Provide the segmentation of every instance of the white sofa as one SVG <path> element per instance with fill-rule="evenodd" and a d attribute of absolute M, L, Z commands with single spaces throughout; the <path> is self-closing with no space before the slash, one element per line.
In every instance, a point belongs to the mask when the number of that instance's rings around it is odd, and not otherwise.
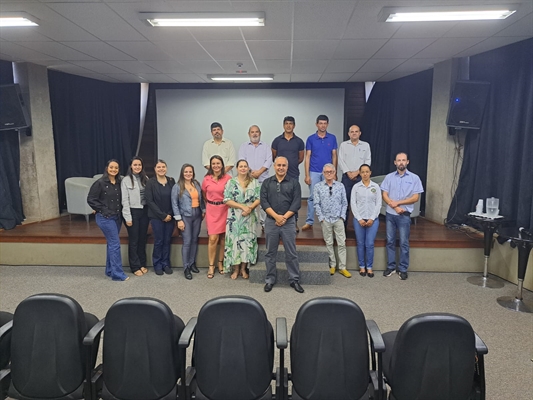
<path fill-rule="evenodd" d="M 87 196 L 92 185 L 97 180 L 93 178 L 83 177 L 72 177 L 65 180 L 65 188 L 66 194 L 67 212 L 71 214 L 80 214 L 85 215 L 86 221 L 89 222 L 89 216 L 94 212 L 87 203 Z"/>
<path fill-rule="evenodd" d="M 412 214 L 411 212 L 411 217 L 412 221 L 416 224 L 417 220 L 417 218 L 420 214 L 420 208 L 421 196 L 419 196 L 419 198 L 417 202 L 413 204 L 414 208 Z M 381 175 L 379 176 L 371 177 L 371 180 L 381 186 L 381 184 L 385 178 L 387 176 L 385 175 Z M 386 210 L 387 206 L 385 202 L 382 202 L 381 210 L 380 214 L 384 216 L 386 216 Z"/>

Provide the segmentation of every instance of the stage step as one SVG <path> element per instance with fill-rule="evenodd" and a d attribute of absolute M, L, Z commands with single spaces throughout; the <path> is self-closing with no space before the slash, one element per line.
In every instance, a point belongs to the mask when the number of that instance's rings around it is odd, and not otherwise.
<path fill-rule="evenodd" d="M 297 249 L 300 268 L 300 283 L 303 285 L 327 285 L 331 283 L 331 277 L 329 271 L 329 259 L 328 254 L 323 247 L 305 246 L 298 246 Z M 251 283 L 264 283 L 266 275 L 266 266 L 264 260 L 266 249 L 262 246 L 258 252 L 258 262 L 254 265 L 250 267 L 249 279 Z M 276 257 L 278 274 L 276 284 L 285 285 L 289 285 L 289 276 L 284 263 L 285 257 L 285 252 L 282 246 L 280 246 Z"/>

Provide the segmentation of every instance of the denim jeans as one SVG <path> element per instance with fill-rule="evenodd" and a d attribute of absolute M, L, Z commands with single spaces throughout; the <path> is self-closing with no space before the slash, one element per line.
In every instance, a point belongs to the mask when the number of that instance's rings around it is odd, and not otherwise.
<path fill-rule="evenodd" d="M 167 223 L 157 219 L 150 219 L 154 236 L 154 244 L 152 258 L 154 271 L 163 270 L 166 266 L 170 266 L 170 249 L 172 233 L 174 232 L 175 223 L 173 219 Z"/>
<path fill-rule="evenodd" d="M 95 217 L 97 224 L 102 231 L 107 241 L 106 264 L 105 274 L 110 277 L 115 281 L 124 281 L 127 277 L 123 270 L 121 258 L 121 254 L 119 233 L 121 228 L 122 219 L 118 214 L 105 218 L 101 213 L 97 213 Z"/>
<path fill-rule="evenodd" d="M 132 226 L 126 226 L 128 233 L 129 242 L 128 243 L 128 255 L 130 268 L 132 272 L 135 272 L 141 268 L 146 266 L 146 251 L 147 231 L 149 222 L 146 205 L 144 208 L 130 208 L 132 219 Z"/>
<path fill-rule="evenodd" d="M 200 207 L 192 208 L 192 216 L 188 217 L 186 216 L 182 216 L 185 228 L 182 232 L 183 241 L 182 250 L 182 260 L 184 269 L 190 268 L 196 261 L 198 246 L 198 238 L 200 231 L 202 220 L 202 213 Z"/>
<path fill-rule="evenodd" d="M 386 214 L 387 254 L 387 269 L 396 269 L 396 231 L 398 230 L 399 234 L 400 254 L 400 261 L 398 268 L 400 272 L 406 272 L 409 266 L 409 241 L 411 220 L 409 214 L 403 214 L 395 215 L 388 213 Z"/>
<path fill-rule="evenodd" d="M 324 175 L 320 172 L 316 172 L 310 171 L 310 176 L 311 180 L 310 191 L 307 203 L 308 207 L 306 222 L 309 225 L 313 225 L 314 221 L 314 207 L 313 194 L 314 186 L 318 183 L 324 180 Z"/>
<path fill-rule="evenodd" d="M 374 244 L 379 225 L 379 218 L 376 218 L 373 223 L 371 227 L 362 227 L 357 220 L 353 219 L 354 228 L 356 236 L 357 246 L 357 255 L 360 268 L 373 269 L 374 253 Z M 365 255 L 366 257 L 366 263 L 365 260 Z"/>

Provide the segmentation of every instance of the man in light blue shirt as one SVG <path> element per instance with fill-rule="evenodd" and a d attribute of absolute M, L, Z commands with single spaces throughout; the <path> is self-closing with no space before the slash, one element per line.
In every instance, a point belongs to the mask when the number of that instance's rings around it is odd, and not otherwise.
<path fill-rule="evenodd" d="M 261 141 L 261 131 L 257 125 L 253 125 L 249 128 L 248 135 L 250 140 L 241 144 L 238 153 L 238 158 L 239 160 L 243 159 L 247 161 L 250 168 L 252 177 L 258 180 L 260 184 L 269 176 L 269 170 L 272 164 L 272 154 L 270 146 Z M 263 209 L 260 207 L 260 221 L 263 232 L 264 230 L 264 224 L 266 215 Z"/>
<path fill-rule="evenodd" d="M 323 166 L 323 174 L 325 179 L 314 186 L 313 196 L 315 205 L 315 210 L 322 229 L 324 239 L 329 255 L 329 262 L 330 274 L 334 275 L 337 263 L 333 243 L 335 238 L 337 242 L 338 252 L 338 265 L 339 273 L 347 278 L 351 277 L 350 273 L 346 268 L 346 255 L 344 219 L 348 205 L 344 185 L 336 180 L 336 170 L 334 164 L 328 163 Z"/>
<path fill-rule="evenodd" d="M 408 277 L 407 270 L 409 266 L 409 240 L 411 220 L 410 215 L 413 210 L 413 204 L 418 201 L 420 193 L 424 192 L 420 178 L 415 174 L 407 170 L 407 166 L 409 162 L 407 154 L 402 152 L 396 154 L 394 163 L 397 170 L 387 175 L 381 185 L 383 199 L 387 206 L 386 214 L 387 254 L 387 268 L 382 275 L 387 277 L 391 276 L 397 268 L 401 280 L 406 280 Z M 399 233 L 400 255 L 400 261 L 398 267 L 396 264 L 396 255 L 395 246 L 397 229 Z"/>

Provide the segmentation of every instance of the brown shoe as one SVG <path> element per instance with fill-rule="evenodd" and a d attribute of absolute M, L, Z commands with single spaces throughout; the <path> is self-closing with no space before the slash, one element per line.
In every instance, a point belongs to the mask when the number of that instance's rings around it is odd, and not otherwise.
<path fill-rule="evenodd" d="M 302 228 L 303 231 L 310 230 L 313 228 L 313 225 L 305 224 Z"/>

